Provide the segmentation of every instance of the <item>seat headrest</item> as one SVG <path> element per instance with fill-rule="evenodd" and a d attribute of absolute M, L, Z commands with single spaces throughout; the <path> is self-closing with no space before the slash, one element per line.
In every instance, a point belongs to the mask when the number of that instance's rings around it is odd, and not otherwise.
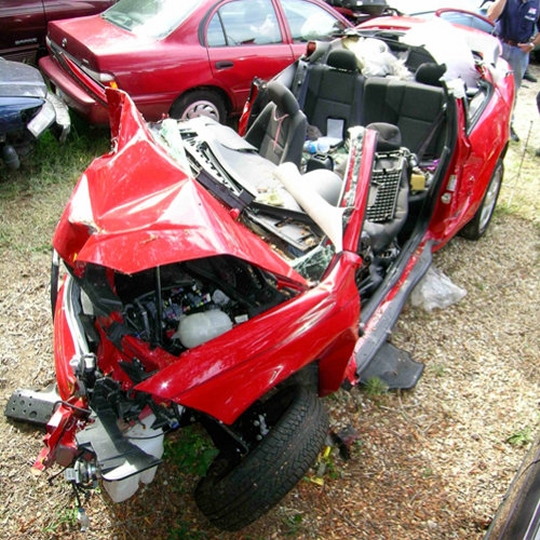
<path fill-rule="evenodd" d="M 334 49 L 329 53 L 327 61 L 327 65 L 334 68 L 346 71 L 355 72 L 357 71 L 357 60 L 355 55 L 352 51 L 345 49 Z"/>
<path fill-rule="evenodd" d="M 276 81 L 270 81 L 267 86 L 267 94 L 270 101 L 274 102 L 280 111 L 291 116 L 296 114 L 299 110 L 299 105 L 293 93 L 285 86 L 283 84 Z"/>
<path fill-rule="evenodd" d="M 444 73 L 446 72 L 447 68 L 446 64 L 438 64 L 431 62 L 425 62 L 420 65 L 417 69 L 415 73 L 415 80 L 421 83 L 433 86 L 443 86 L 440 80 Z"/>
<path fill-rule="evenodd" d="M 372 123 L 366 126 L 367 129 L 370 129 L 378 132 L 377 151 L 384 152 L 398 150 L 402 144 L 402 137 L 398 126 L 392 124 L 381 122 L 375 122 L 377 123 Z"/>

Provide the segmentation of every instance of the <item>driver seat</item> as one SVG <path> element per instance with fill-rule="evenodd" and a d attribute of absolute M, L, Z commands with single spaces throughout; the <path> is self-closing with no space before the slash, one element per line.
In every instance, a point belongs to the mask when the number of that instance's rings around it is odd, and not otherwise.
<path fill-rule="evenodd" d="M 245 136 L 246 141 L 257 148 L 259 154 L 277 165 L 286 162 L 291 162 L 298 166 L 300 165 L 307 129 L 307 120 L 295 97 L 287 87 L 276 81 L 271 81 L 267 86 L 267 93 L 268 103 L 254 121 Z"/>

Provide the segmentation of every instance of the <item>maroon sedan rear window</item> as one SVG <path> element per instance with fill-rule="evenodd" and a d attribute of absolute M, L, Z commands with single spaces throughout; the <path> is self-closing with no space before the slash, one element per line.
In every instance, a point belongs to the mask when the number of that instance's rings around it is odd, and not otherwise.
<path fill-rule="evenodd" d="M 180 3 L 176 0 L 121 0 L 103 14 L 103 18 L 109 22 L 137 34 L 159 39 L 164 38 L 180 25 L 195 9 L 201 5 L 202 0 L 184 0 Z"/>

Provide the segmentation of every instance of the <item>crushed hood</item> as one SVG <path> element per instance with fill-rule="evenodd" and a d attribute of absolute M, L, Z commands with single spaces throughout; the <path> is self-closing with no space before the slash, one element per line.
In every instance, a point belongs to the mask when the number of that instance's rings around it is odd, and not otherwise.
<path fill-rule="evenodd" d="M 74 266 L 79 263 L 95 263 L 123 273 L 130 274 L 166 264 L 225 254 L 240 258 L 278 275 L 285 276 L 303 284 L 305 280 L 256 235 L 235 219 L 235 213 L 216 199 L 176 163 L 152 140 L 152 136 L 130 98 L 121 91 L 110 91 L 108 95 L 111 117 L 113 151 L 93 162 L 81 177 L 58 224 L 53 241 L 54 248 L 69 265 Z"/>

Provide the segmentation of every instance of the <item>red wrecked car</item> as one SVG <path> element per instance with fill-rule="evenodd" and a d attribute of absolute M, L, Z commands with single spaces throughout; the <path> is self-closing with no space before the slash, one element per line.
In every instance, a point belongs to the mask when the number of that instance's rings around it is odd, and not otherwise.
<path fill-rule="evenodd" d="M 475 240 L 488 228 L 500 189 L 514 95 L 512 75 L 491 36 L 444 23 L 387 17 L 371 21 L 349 36 L 330 43 L 309 44 L 308 53 L 267 84 L 246 106 L 242 135 L 208 117 L 146 123 L 126 93 L 108 90 L 113 149 L 92 162 L 80 179 L 55 231 L 52 287 L 56 388 L 44 393 L 18 390 L 5 408 L 8 417 L 46 422 L 45 446 L 35 464 L 40 470 L 59 463 L 72 484 L 84 490 L 99 479 L 114 501 L 122 501 L 153 478 L 163 452 L 163 436 L 196 421 L 206 428 L 218 454 L 195 490 L 196 503 L 214 526 L 233 531 L 248 525 L 279 501 L 308 471 L 327 439 L 328 419 L 321 399 L 341 387 L 378 377 L 390 388 L 413 388 L 424 367 L 386 341 L 410 293 L 429 268 L 433 253 L 458 233 Z M 67 273 L 57 289 L 60 260 Z"/>

